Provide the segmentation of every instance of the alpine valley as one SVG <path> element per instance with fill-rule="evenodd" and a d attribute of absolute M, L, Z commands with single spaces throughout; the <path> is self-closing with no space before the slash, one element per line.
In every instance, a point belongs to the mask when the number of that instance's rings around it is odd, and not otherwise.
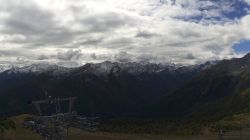
<path fill-rule="evenodd" d="M 74 96 L 78 98 L 75 107 L 79 114 L 90 116 L 95 116 L 113 118 L 158 118 L 181 119 L 196 118 L 196 120 L 216 120 L 234 114 L 246 113 L 250 111 L 250 53 L 242 58 L 237 58 L 189 66 L 178 66 L 171 64 L 138 63 L 134 62 L 124 63 L 111 62 L 107 61 L 102 63 L 95 64 L 91 63 L 86 64 L 80 67 L 72 68 L 61 67 L 56 65 L 42 64 L 35 64 L 23 67 L 11 67 L 7 69 L 3 68 L 3 70 L 0 74 L 0 104 L 1 115 L 10 116 L 27 113 L 36 113 L 35 109 L 28 102 L 45 98 L 45 93 L 51 96 L 58 97 L 63 97 Z M 48 108 L 43 109 L 48 111 Z"/>

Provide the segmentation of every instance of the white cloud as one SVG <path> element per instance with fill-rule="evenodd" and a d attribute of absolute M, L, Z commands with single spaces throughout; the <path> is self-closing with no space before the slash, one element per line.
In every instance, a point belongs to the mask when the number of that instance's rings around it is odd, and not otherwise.
<path fill-rule="evenodd" d="M 246 15 L 242 18 L 231 19 L 223 15 L 223 13 L 238 10 L 230 6 L 230 2 L 226 3 L 221 2 L 217 3 L 210 1 L 186 0 L 118 0 L 73 0 L 69 1 L 65 0 L 35 0 L 32 2 L 25 0 L 0 0 L 0 54 L 3 60 L 12 60 L 8 62 L 0 60 L 0 63 L 30 63 L 42 61 L 47 61 L 64 65 L 77 65 L 89 62 L 98 62 L 107 60 L 118 61 L 148 61 L 153 62 L 191 64 L 210 60 L 228 58 L 235 56 L 232 45 L 243 39 L 250 39 L 250 33 L 249 29 L 250 21 L 250 16 Z"/>
<path fill-rule="evenodd" d="M 244 0 L 249 4 L 250 4 L 250 0 Z"/>
<path fill-rule="evenodd" d="M 81 50 L 69 50 L 65 52 L 58 52 L 57 54 L 57 58 L 63 60 L 78 60 L 81 56 L 82 55 Z"/>

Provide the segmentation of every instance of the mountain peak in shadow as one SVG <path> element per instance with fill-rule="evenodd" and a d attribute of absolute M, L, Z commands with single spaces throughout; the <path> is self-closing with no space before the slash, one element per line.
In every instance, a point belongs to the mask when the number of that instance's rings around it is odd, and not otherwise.
<path fill-rule="evenodd" d="M 246 54 L 243 58 L 248 59 L 250 60 L 250 52 Z"/>

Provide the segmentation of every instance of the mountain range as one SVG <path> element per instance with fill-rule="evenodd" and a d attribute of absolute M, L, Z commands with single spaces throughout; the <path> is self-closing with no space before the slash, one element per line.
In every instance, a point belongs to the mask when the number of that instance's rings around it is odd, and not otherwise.
<path fill-rule="evenodd" d="M 195 118 L 211 120 L 221 118 L 232 114 L 246 112 L 250 111 L 250 53 L 242 58 L 237 58 L 215 62 L 208 62 L 200 65 L 184 66 L 178 66 L 171 64 L 138 63 L 134 62 L 124 63 L 111 62 L 107 61 L 102 63 L 95 64 L 91 63 L 75 68 L 66 68 L 55 65 L 43 64 L 35 64 L 23 67 L 13 67 L 3 70 L 0 74 L 0 115 L 15 115 L 25 113 L 36 113 L 34 107 L 28 103 L 33 100 L 45 99 L 45 92 L 51 96 L 56 97 L 66 97 L 73 96 L 78 98 L 75 107 L 79 114 L 89 116 L 112 117 L 143 117 L 149 118 L 153 117 L 170 118 Z M 49 107 L 44 104 L 43 111 L 46 113 Z M 66 111 L 66 104 L 62 108 Z"/>
<path fill-rule="evenodd" d="M 248 54 L 242 58 L 236 58 L 229 60 L 223 60 L 199 73 L 196 77 L 185 84 L 181 86 L 181 87 L 165 97 L 158 105 L 157 111 L 153 111 L 159 116 L 185 117 L 202 120 L 214 120 L 235 114 L 246 113 L 250 112 L 250 54 Z"/>

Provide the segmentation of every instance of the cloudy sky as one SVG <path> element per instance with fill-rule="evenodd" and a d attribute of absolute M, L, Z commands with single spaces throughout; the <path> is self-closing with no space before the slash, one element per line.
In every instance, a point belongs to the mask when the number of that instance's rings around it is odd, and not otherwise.
<path fill-rule="evenodd" d="M 216 60 L 240 56 L 248 51 L 250 44 L 250 11 L 250 0 L 0 0 L 0 65 L 24 65 L 34 63 L 46 62 L 55 63 L 65 66 L 77 66 L 89 62 L 116 61 L 120 62 L 137 61 L 165 63 L 190 64 L 201 63 L 210 60 Z"/>

